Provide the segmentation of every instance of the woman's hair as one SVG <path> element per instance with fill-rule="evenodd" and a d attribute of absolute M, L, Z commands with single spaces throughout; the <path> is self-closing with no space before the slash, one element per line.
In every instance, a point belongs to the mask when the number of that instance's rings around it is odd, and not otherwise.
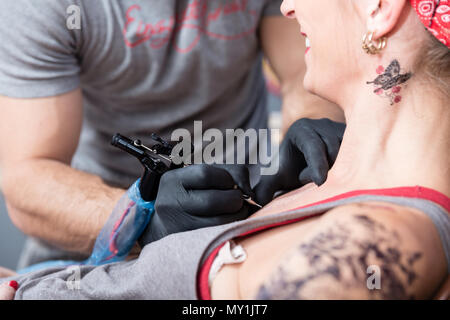
<path fill-rule="evenodd" d="M 450 97 L 450 49 L 447 47 L 431 34 L 427 31 L 428 37 L 423 43 L 424 46 L 418 58 L 415 68 L 417 72 L 421 72 L 427 79 L 433 83 L 433 85 L 448 97 Z"/>

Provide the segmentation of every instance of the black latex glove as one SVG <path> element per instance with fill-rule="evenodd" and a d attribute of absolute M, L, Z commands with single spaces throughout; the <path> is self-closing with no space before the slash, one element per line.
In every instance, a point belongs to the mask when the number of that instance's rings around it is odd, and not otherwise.
<path fill-rule="evenodd" d="M 261 176 L 261 180 L 255 188 L 256 197 L 255 199 L 260 205 L 264 205 L 268 203 L 272 200 L 275 193 L 279 191 L 289 191 L 300 187 L 308 183 L 313 182 L 320 186 L 326 181 L 329 170 L 336 160 L 346 126 L 345 124 L 332 121 L 328 119 L 313 120 L 304 118 L 297 121 L 290 127 L 281 145 L 278 157 L 279 165 L 279 172 L 275 175 Z"/>
<path fill-rule="evenodd" d="M 161 179 L 155 203 L 155 211 L 147 228 L 139 240 L 141 246 L 160 239 L 170 234 L 229 223 L 247 218 L 254 210 L 244 199 L 244 194 L 255 197 L 250 186 L 248 169 L 244 166 L 236 165 L 193 165 L 188 167 L 170 171 L 164 174 Z"/>

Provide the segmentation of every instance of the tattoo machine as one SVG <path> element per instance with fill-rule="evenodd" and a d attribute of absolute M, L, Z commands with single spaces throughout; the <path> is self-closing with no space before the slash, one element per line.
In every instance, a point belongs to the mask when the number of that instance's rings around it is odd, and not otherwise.
<path fill-rule="evenodd" d="M 153 133 L 151 137 L 156 143 L 152 148 L 148 147 L 142 144 L 141 140 L 133 140 L 120 134 L 117 134 L 113 136 L 111 144 L 137 158 L 144 167 L 144 171 L 140 185 L 139 190 L 144 201 L 151 201 L 156 199 L 157 194 L 161 177 L 166 172 L 175 169 L 184 167 L 184 164 L 176 165 L 173 163 L 173 159 L 171 155 L 173 149 L 172 145 L 157 135 Z M 244 194 L 244 200 L 250 204 L 259 208 L 262 208 L 262 206 L 253 201 L 250 196 Z"/>
<path fill-rule="evenodd" d="M 138 139 L 133 140 L 120 134 L 115 134 L 112 139 L 111 144 L 137 158 L 144 167 L 144 172 L 141 178 L 139 189 L 141 196 L 144 201 L 152 201 L 156 199 L 157 194 L 161 177 L 166 172 L 175 169 L 183 167 L 183 165 L 175 165 L 172 160 L 171 154 L 173 146 L 164 140 L 156 134 L 152 134 L 151 137 L 156 143 L 151 148 L 146 146 Z"/>

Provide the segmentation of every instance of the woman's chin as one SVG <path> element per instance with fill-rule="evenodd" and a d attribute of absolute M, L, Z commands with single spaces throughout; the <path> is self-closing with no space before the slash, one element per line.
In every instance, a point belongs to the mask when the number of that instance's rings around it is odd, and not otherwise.
<path fill-rule="evenodd" d="M 312 94 L 327 100 L 332 101 L 333 101 L 330 96 L 329 93 L 330 92 L 329 87 L 326 83 L 323 82 L 323 78 L 321 79 L 314 78 L 312 73 L 308 72 L 307 72 L 304 79 L 303 84 L 305 90 Z"/>
<path fill-rule="evenodd" d="M 305 90 L 313 94 L 316 94 L 315 89 L 314 82 L 312 78 L 311 73 L 308 71 L 307 71 L 304 78 L 303 85 Z"/>

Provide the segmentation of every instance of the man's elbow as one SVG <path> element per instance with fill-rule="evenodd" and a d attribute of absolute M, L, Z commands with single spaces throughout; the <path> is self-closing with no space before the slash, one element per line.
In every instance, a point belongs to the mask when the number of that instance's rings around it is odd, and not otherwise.
<path fill-rule="evenodd" d="M 21 203 L 29 200 L 25 197 L 23 188 L 20 186 L 25 186 L 22 182 L 22 176 L 19 170 L 16 166 L 1 166 L 0 185 L 0 190 L 3 195 L 10 220 L 16 227 L 24 233 L 31 235 L 32 229 L 29 222 L 30 218 L 28 213 L 21 209 Z"/>

